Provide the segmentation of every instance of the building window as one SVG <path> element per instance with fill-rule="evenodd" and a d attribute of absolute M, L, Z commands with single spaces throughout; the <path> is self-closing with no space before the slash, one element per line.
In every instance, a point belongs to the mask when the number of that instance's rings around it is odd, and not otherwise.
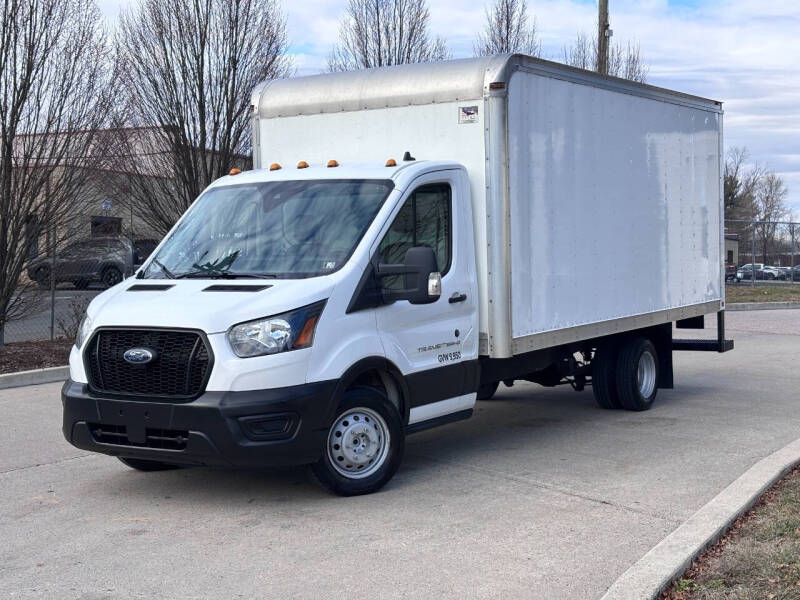
<path fill-rule="evenodd" d="M 117 217 L 97 216 L 91 216 L 91 237 L 97 237 L 118 236 L 122 233 L 121 226 L 122 219 Z"/>

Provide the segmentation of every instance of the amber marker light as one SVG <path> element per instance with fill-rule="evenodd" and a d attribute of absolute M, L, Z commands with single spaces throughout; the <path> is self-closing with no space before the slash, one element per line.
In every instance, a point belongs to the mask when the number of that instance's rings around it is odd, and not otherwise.
<path fill-rule="evenodd" d="M 340 166 L 339 165 L 339 164 L 335 159 L 334 161 L 333 159 L 328 161 L 327 166 L 328 168 L 332 168 Z"/>
<path fill-rule="evenodd" d="M 233 168 L 229 171 L 229 175 L 233 176 L 241 173 L 241 170 L 237 168 Z"/>
<path fill-rule="evenodd" d="M 272 163 L 270 166 L 269 170 L 272 171 L 280 170 L 281 169 L 281 165 L 277 163 Z"/>
<path fill-rule="evenodd" d="M 299 161 L 297 165 L 297 169 L 304 169 L 309 167 L 308 163 L 305 161 Z"/>
<path fill-rule="evenodd" d="M 387 160 L 385 166 L 388 167 L 396 167 L 397 165 L 396 160 L 392 158 L 391 158 Z"/>
<path fill-rule="evenodd" d="M 293 345 L 294 349 L 298 349 L 308 347 L 312 345 L 316 324 L 320 315 L 314 315 L 307 320 L 297 339 Z"/>

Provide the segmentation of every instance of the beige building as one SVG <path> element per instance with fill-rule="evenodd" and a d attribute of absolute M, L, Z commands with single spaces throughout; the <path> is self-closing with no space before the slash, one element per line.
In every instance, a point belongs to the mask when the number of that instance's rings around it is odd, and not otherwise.
<path fill-rule="evenodd" d="M 739 234 L 725 234 L 725 265 L 734 265 L 739 266 Z"/>

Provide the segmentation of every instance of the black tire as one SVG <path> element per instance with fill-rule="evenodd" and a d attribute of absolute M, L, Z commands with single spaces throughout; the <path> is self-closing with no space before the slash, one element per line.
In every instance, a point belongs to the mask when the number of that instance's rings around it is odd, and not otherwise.
<path fill-rule="evenodd" d="M 398 411 L 385 395 L 373 388 L 356 388 L 346 392 L 339 405 L 325 441 L 325 446 L 322 457 L 312 467 L 315 476 L 325 488 L 340 496 L 352 496 L 372 493 L 383 487 L 394 475 L 402 460 L 405 444 L 405 432 Z M 337 440 L 350 441 L 360 437 L 367 451 L 360 454 L 349 444 L 336 444 Z M 370 457 L 370 447 L 376 454 L 367 462 Z M 381 420 L 375 419 L 376 414 Z"/>
<path fill-rule="evenodd" d="M 40 289 L 50 289 L 50 268 L 45 266 L 44 266 L 37 269 L 34 274 L 34 278 L 37 285 Z"/>
<path fill-rule="evenodd" d="M 617 388 L 617 375 L 618 347 L 615 343 L 609 342 L 598 347 L 592 362 L 592 391 L 597 404 L 604 409 L 618 409 L 622 407 Z"/>
<path fill-rule="evenodd" d="M 117 457 L 122 463 L 129 467 L 139 471 L 148 472 L 170 470 L 181 468 L 181 466 L 173 464 L 156 461 L 135 458 Z"/>
<path fill-rule="evenodd" d="M 477 392 L 477 400 L 482 401 L 488 400 L 492 399 L 497 390 L 499 386 L 499 382 L 494 382 L 481 385 Z"/>
<path fill-rule="evenodd" d="M 649 410 L 652 406 L 657 394 L 659 377 L 658 356 L 655 346 L 651 341 L 645 338 L 638 337 L 630 339 L 621 347 L 617 364 L 617 383 L 619 398 L 622 405 L 626 410 L 639 411 Z M 640 368 L 645 370 L 640 375 Z"/>
<path fill-rule="evenodd" d="M 87 288 L 89 284 L 88 280 L 82 279 L 78 279 L 73 282 L 75 289 L 79 290 L 83 290 Z"/>
<path fill-rule="evenodd" d="M 122 281 L 122 273 L 118 268 L 114 267 L 107 267 L 102 274 L 102 282 L 109 288 L 114 286 Z"/>

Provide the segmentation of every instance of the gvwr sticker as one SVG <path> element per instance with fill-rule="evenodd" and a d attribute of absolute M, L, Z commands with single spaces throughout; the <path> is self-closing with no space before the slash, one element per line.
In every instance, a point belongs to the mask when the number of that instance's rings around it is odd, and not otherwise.
<path fill-rule="evenodd" d="M 478 106 L 464 106 L 458 107 L 459 115 L 458 114 L 459 124 L 474 123 L 478 123 Z"/>

